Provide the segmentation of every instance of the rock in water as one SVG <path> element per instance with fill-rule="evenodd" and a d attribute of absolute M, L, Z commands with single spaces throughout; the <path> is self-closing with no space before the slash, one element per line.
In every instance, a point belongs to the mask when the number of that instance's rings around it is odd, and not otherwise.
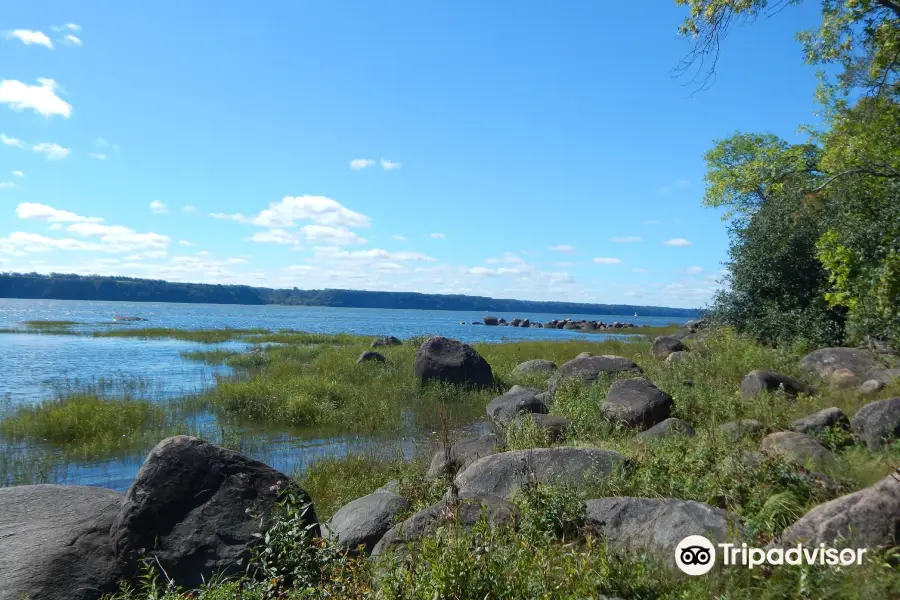
<path fill-rule="evenodd" d="M 727 512 L 704 503 L 674 499 L 658 499 L 627 497 L 613 497 L 586 501 L 585 525 L 602 536 L 611 548 L 618 551 L 647 552 L 664 559 L 670 568 L 675 568 L 675 550 L 681 540 L 691 535 L 702 535 L 715 543 L 726 542 L 731 536 Z"/>
<path fill-rule="evenodd" d="M 458 475 L 455 480 L 460 492 L 492 495 L 507 498 L 524 485 L 532 483 L 565 484 L 579 487 L 590 486 L 593 478 L 607 478 L 616 468 L 625 463 L 625 458 L 617 452 L 592 448 L 570 447 L 558 447 L 505 452 L 484 457 L 476 461 Z"/>
<path fill-rule="evenodd" d="M 118 589 L 118 580 L 130 574 L 125 564 L 117 559 L 110 543 L 109 531 L 125 497 L 115 491 L 94 487 L 50 485 L 29 485 L 0 488 L 0 596 L 0 600 L 19 600 L 23 598 L 46 600 L 95 600 Z"/>
<path fill-rule="evenodd" d="M 355 552 L 359 546 L 363 546 L 365 553 L 369 553 L 388 530 L 393 526 L 395 515 L 409 504 L 404 498 L 393 492 L 380 490 L 350 502 L 335 513 L 328 525 L 329 533 L 346 549 Z"/>
<path fill-rule="evenodd" d="M 484 325 L 492 326 L 496 326 L 500 323 L 497 317 L 489 316 L 485 316 L 483 319 Z"/>
<path fill-rule="evenodd" d="M 790 397 L 794 398 L 801 394 L 811 395 L 815 394 L 815 389 L 789 376 L 765 370 L 753 370 L 745 376 L 740 387 L 742 396 L 746 398 L 756 396 L 765 392 L 776 392 L 780 390 Z"/>
<path fill-rule="evenodd" d="M 140 551 L 145 550 L 155 556 L 171 578 L 183 587 L 196 587 L 216 573 L 233 573 L 243 568 L 241 561 L 246 558 L 259 530 L 260 517 L 268 515 L 284 489 L 291 488 L 299 503 L 311 502 L 306 492 L 294 486 L 288 476 L 262 463 L 194 437 L 176 436 L 162 441 L 151 451 L 126 495 L 124 503 L 110 530 L 113 546 L 119 556 L 131 561 L 136 560 Z M 310 505 L 304 519 L 312 535 L 319 535 L 319 528 L 315 513 Z"/>
<path fill-rule="evenodd" d="M 660 390 L 649 380 L 641 378 L 619 380 L 613 383 L 600 409 L 601 415 L 612 422 L 634 427 L 648 428 L 668 418 L 674 403 L 671 396 Z"/>
<path fill-rule="evenodd" d="M 832 545 L 839 539 L 846 540 L 850 547 L 872 549 L 900 544 L 900 483 L 889 476 L 874 485 L 851 494 L 840 497 L 815 507 L 783 532 L 780 545 L 785 547 L 803 543 L 809 546 L 815 546 L 821 543 Z"/>
<path fill-rule="evenodd" d="M 395 346 L 402 345 L 402 341 L 393 336 L 387 336 L 374 340 L 371 345 L 372 348 L 385 347 Z"/>
<path fill-rule="evenodd" d="M 435 336 L 425 341 L 418 350 L 415 357 L 414 368 L 415 375 L 423 382 L 432 381 L 440 381 L 462 385 L 467 385 L 479 387 L 490 387 L 494 382 L 491 367 L 471 346 L 445 337 Z"/>
<path fill-rule="evenodd" d="M 871 451 L 878 451 L 884 444 L 900 438 L 900 397 L 889 399 L 873 402 L 861 408 L 854 416 L 851 422 L 852 429 Z"/>
<path fill-rule="evenodd" d="M 658 359 L 665 359 L 674 352 L 678 352 L 687 350 L 685 346 L 680 339 L 670 336 L 659 336 L 654 341 L 651 348 L 651 354 Z"/>

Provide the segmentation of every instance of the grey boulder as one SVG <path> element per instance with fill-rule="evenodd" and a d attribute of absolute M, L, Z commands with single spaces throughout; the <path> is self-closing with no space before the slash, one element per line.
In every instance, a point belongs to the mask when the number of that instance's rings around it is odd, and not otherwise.
<path fill-rule="evenodd" d="M 742 437 L 756 437 L 765 432 L 766 428 L 761 422 L 753 419 L 744 419 L 736 421 L 728 422 L 718 426 L 717 430 L 735 442 L 739 441 Z"/>
<path fill-rule="evenodd" d="M 0 600 L 19 600 L 23 598 L 46 600 L 96 600 L 104 594 L 116 591 L 119 579 L 130 575 L 130 569 L 116 557 L 110 544 L 109 531 L 124 499 L 122 495 L 113 491 L 95 487 L 48 485 L 30 485 L 0 488 Z"/>
<path fill-rule="evenodd" d="M 436 504 L 416 513 L 401 523 L 388 530 L 372 551 L 372 556 L 378 556 L 386 552 L 402 550 L 406 543 L 417 540 L 433 532 L 443 524 L 451 523 L 464 529 L 471 529 L 482 517 L 494 526 L 516 526 L 518 518 L 518 509 L 512 504 L 498 497 L 482 494 L 473 494 L 460 491 L 456 503 L 446 497 Z"/>
<path fill-rule="evenodd" d="M 435 336 L 426 340 L 416 352 L 414 364 L 414 374 L 423 382 L 436 381 L 476 387 L 490 387 L 494 382 L 492 370 L 489 364 L 469 345 L 445 337 Z"/>
<path fill-rule="evenodd" d="M 577 380 L 585 384 L 592 384 L 604 377 L 614 377 L 620 375 L 638 375 L 643 372 L 641 368 L 629 359 L 622 357 L 610 355 L 594 356 L 588 352 L 584 352 L 577 357 L 563 364 L 555 375 L 549 381 L 549 393 L 554 396 L 563 378 Z"/>
<path fill-rule="evenodd" d="M 386 362 L 386 358 L 381 354 L 377 352 L 371 351 L 365 351 L 359 356 L 357 360 L 357 364 L 361 364 L 367 362 L 377 362 L 382 363 Z"/>
<path fill-rule="evenodd" d="M 617 468 L 625 464 L 625 458 L 617 452 L 593 448 L 557 447 L 504 452 L 481 458 L 457 475 L 455 482 L 461 492 L 485 494 L 509 498 L 524 485 L 534 483 L 559 484 L 580 487 L 590 484 L 592 478 L 600 479 L 608 477 Z"/>
<path fill-rule="evenodd" d="M 685 361 L 690 358 L 690 353 L 685 350 L 683 351 L 676 351 L 671 353 L 666 357 L 665 362 L 667 365 L 672 366 L 679 364 Z"/>
<path fill-rule="evenodd" d="M 227 574 L 239 569 L 252 544 L 256 543 L 260 520 L 269 514 L 284 490 L 290 489 L 302 504 L 310 501 L 306 492 L 294 486 L 288 476 L 264 464 L 195 437 L 175 436 L 164 440 L 152 449 L 138 473 L 110 530 L 113 546 L 119 556 L 129 561 L 135 561 L 142 551 L 149 551 L 177 584 L 192 589 L 215 574 Z M 303 520 L 312 535 L 319 535 L 319 528 L 315 513 L 310 505 Z"/>
<path fill-rule="evenodd" d="M 691 535 L 702 535 L 714 543 L 724 542 L 737 536 L 733 534 L 741 529 L 736 522 L 729 522 L 728 513 L 704 503 L 674 499 L 658 499 L 627 497 L 614 497 L 586 501 L 586 527 L 604 538 L 608 546 L 617 551 L 653 554 L 663 559 L 670 568 L 675 568 L 675 550 L 681 540 Z"/>
<path fill-rule="evenodd" d="M 552 361 L 541 359 L 534 359 L 518 364 L 513 370 L 513 374 L 544 374 L 548 375 L 558 370 L 557 365 Z"/>
<path fill-rule="evenodd" d="M 660 390 L 651 382 L 644 378 L 618 380 L 612 384 L 603 403 L 600 408 L 601 415 L 609 421 L 631 427 L 648 428 L 668 418 L 674 403 L 671 396 Z"/>
<path fill-rule="evenodd" d="M 571 425 L 570 421 L 564 417 L 555 415 L 533 413 L 531 414 L 521 414 L 509 423 L 508 430 L 513 431 L 520 430 L 525 427 L 527 423 L 531 422 L 536 429 L 544 433 L 549 443 L 557 443 L 565 439 L 567 433 Z"/>
<path fill-rule="evenodd" d="M 884 364 L 875 353 L 865 349 L 838 347 L 818 349 L 808 354 L 801 359 L 801 367 L 811 374 L 823 379 L 828 379 L 834 372 L 845 369 L 861 380 L 871 379 L 870 372 L 884 370 Z"/>
<path fill-rule="evenodd" d="M 524 413 L 548 413 L 548 407 L 543 400 L 537 397 L 542 393 L 539 389 L 523 387 L 516 385 L 504 394 L 491 400 L 486 409 L 488 416 L 494 425 L 504 429 L 517 415 Z"/>
<path fill-rule="evenodd" d="M 871 395 L 876 393 L 884 389 L 886 385 L 883 381 L 871 379 L 864 382 L 859 386 L 857 391 L 862 395 Z"/>
<path fill-rule="evenodd" d="M 665 359 L 674 352 L 686 351 L 686 348 L 681 339 L 671 336 L 658 336 L 654 341 L 651 347 L 651 354 L 658 359 Z"/>
<path fill-rule="evenodd" d="M 694 437 L 696 433 L 693 427 L 686 421 L 676 418 L 668 418 L 648 429 L 637 434 L 637 439 L 650 439 L 670 437 L 679 435 L 689 437 Z"/>
<path fill-rule="evenodd" d="M 496 453 L 500 441 L 494 433 L 466 438 L 457 441 L 451 445 L 449 460 L 443 450 L 436 452 L 427 472 L 427 477 L 436 478 L 445 475 L 452 475 L 465 468 L 477 459 Z"/>
<path fill-rule="evenodd" d="M 821 468 L 829 465 L 834 458 L 831 452 L 816 439 L 808 435 L 794 432 L 777 432 L 768 435 L 761 442 L 761 451 L 787 456 L 792 461 L 804 466 L 810 465 L 816 468 Z"/>
<path fill-rule="evenodd" d="M 393 336 L 387 336 L 374 340 L 371 345 L 372 348 L 385 347 L 393 346 L 402 345 L 402 341 Z"/>
<path fill-rule="evenodd" d="M 802 394 L 811 395 L 816 392 L 813 388 L 792 377 L 774 372 L 762 370 L 754 370 L 747 374 L 742 381 L 740 388 L 742 396 L 746 398 L 756 396 L 763 393 L 781 391 L 792 398 Z"/>
<path fill-rule="evenodd" d="M 900 544 L 900 483 L 889 476 L 875 484 L 853 493 L 835 499 L 815 507 L 784 531 L 780 540 L 780 545 L 787 546 L 803 543 L 809 545 L 826 544 L 831 545 L 839 539 L 845 540 L 851 547 L 872 549 Z"/>
<path fill-rule="evenodd" d="M 900 438 L 900 396 L 870 403 L 864 406 L 856 413 L 851 421 L 852 429 L 871 451 L 878 451 L 884 444 Z"/>
<path fill-rule="evenodd" d="M 396 515 L 409 504 L 404 498 L 393 492 L 380 490 L 349 503 L 336 512 L 328 524 L 328 530 L 340 545 L 351 551 L 355 551 L 362 545 L 364 553 L 369 553 L 389 529 L 393 526 Z"/>
<path fill-rule="evenodd" d="M 850 427 L 850 422 L 846 415 L 838 407 L 831 407 L 819 411 L 796 420 L 792 422 L 790 427 L 793 432 L 815 436 L 823 433 L 826 429 L 833 428 L 841 428 L 849 431 Z"/>

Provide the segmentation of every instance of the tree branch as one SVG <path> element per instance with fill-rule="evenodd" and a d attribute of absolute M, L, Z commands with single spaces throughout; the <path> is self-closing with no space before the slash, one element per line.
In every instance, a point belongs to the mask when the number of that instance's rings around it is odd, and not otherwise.
<path fill-rule="evenodd" d="M 896 2 L 892 0 L 873 0 L 878 4 L 892 11 L 898 17 L 900 17 L 900 3 Z"/>
<path fill-rule="evenodd" d="M 829 178 L 819 186 L 807 192 L 809 194 L 814 194 L 821 191 L 835 181 L 841 178 L 852 175 L 863 174 L 875 177 L 884 178 L 900 178 L 900 173 L 896 172 L 890 173 L 879 172 L 866 168 L 855 168 L 839 173 Z"/>

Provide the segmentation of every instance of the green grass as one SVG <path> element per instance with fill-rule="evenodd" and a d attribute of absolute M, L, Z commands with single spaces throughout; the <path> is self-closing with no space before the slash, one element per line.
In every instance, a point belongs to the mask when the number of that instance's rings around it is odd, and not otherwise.
<path fill-rule="evenodd" d="M 91 333 L 95 337 L 133 337 L 147 339 L 167 338 L 204 343 L 219 343 L 234 340 L 246 335 L 264 333 L 268 331 L 264 329 L 224 329 L 202 330 L 188 330 L 169 328 L 136 328 L 134 329 L 125 329 L 98 331 Z"/>
<path fill-rule="evenodd" d="M 165 435 L 166 413 L 162 408 L 145 401 L 127 399 L 109 400 L 86 394 L 79 394 L 44 403 L 34 407 L 23 407 L 0 421 L 0 432 L 5 437 L 12 440 L 22 439 L 51 444 L 66 449 L 70 456 L 87 456 L 94 457 L 131 449 L 145 444 L 148 438 L 158 439 Z"/>
<path fill-rule="evenodd" d="M 33 328 L 65 328 L 81 324 L 81 323 L 75 321 L 61 320 L 31 320 L 22 322 L 26 327 Z"/>

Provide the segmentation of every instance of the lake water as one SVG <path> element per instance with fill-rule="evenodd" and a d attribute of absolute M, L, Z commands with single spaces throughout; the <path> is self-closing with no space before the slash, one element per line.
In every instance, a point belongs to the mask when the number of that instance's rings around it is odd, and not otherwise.
<path fill-rule="evenodd" d="M 567 330 L 461 325 L 484 318 L 484 313 L 474 312 L 307 307 L 104 302 L 0 299 L 0 328 L 22 328 L 25 320 L 63 320 L 80 322 L 75 331 L 105 329 L 114 315 L 140 316 L 148 322 L 115 325 L 119 327 L 170 327 L 184 329 L 242 328 L 289 329 L 318 333 L 346 333 L 377 336 L 393 335 L 403 339 L 426 334 L 442 335 L 468 342 L 501 342 L 507 340 L 567 339 L 586 337 L 599 341 L 609 336 Z M 230 369 L 187 360 L 180 355 L 187 351 L 217 348 L 240 349 L 247 345 L 233 342 L 213 345 L 175 340 L 149 340 L 21 333 L 0 335 L 0 409 L 10 411 L 21 405 L 34 404 L 76 390 L 89 388 L 115 395 L 123 394 L 160 403 L 194 393 L 214 384 L 219 376 L 230 375 Z M 408 456 L 429 432 L 412 432 L 408 437 L 386 441 L 348 435 L 321 439 L 311 434 L 261 433 L 242 439 L 247 453 L 289 473 L 303 469 L 322 457 L 355 452 L 400 452 Z M 142 452 L 132 456 L 53 467 L 47 478 L 51 482 L 97 485 L 125 491 L 143 460 Z M 563 318 L 620 321 L 656 326 L 688 320 L 671 317 L 638 317 L 623 315 L 531 314 L 491 313 L 508 320 L 517 317 L 543 322 Z M 218 426 L 211 415 L 198 415 L 192 425 L 200 432 L 214 432 Z M 0 446 L 0 454 L 28 453 L 27 447 Z M 0 487 L 7 483 L 0 476 Z"/>

